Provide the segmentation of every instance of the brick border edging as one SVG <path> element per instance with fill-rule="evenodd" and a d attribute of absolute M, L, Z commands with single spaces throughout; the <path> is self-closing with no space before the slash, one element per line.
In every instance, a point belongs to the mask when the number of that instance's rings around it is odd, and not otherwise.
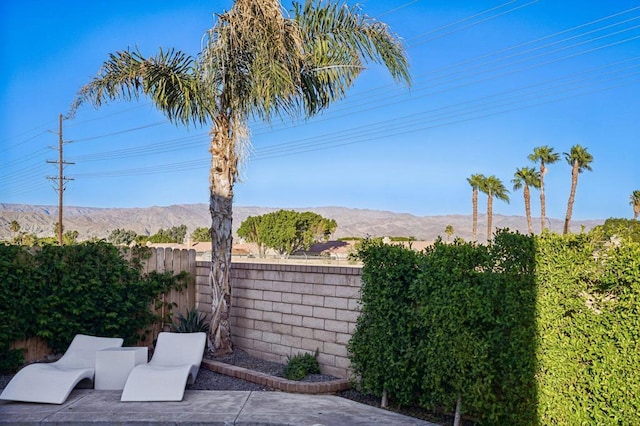
<path fill-rule="evenodd" d="M 211 371 L 237 378 L 278 390 L 292 393 L 313 394 L 331 394 L 346 390 L 350 388 L 350 384 L 348 379 L 340 379 L 323 382 L 303 382 L 288 380 L 284 378 L 278 377 L 213 360 L 203 359 L 201 366 Z"/>

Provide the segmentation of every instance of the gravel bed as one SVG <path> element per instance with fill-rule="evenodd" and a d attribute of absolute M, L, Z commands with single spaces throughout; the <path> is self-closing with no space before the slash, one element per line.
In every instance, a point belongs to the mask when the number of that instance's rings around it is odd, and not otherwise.
<path fill-rule="evenodd" d="M 210 357 L 210 359 L 245 368 L 278 377 L 284 377 L 284 373 L 285 365 L 279 363 L 267 361 L 250 356 L 246 352 L 235 348 L 233 354 L 217 357 Z M 331 375 L 321 374 L 310 374 L 304 379 L 300 381 L 305 382 L 321 382 L 335 380 L 339 378 Z"/>

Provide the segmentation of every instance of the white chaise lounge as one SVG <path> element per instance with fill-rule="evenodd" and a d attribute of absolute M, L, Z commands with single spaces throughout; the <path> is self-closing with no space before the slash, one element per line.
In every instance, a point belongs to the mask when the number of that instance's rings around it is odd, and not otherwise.
<path fill-rule="evenodd" d="M 192 333 L 181 333 L 161 332 L 158 336 L 155 351 L 149 363 L 136 366 L 129 375 L 125 384 L 121 397 L 121 401 L 182 401 L 187 383 L 193 383 L 197 377 L 200 365 L 203 357 L 206 340 L 206 334 L 202 332 Z"/>
<path fill-rule="evenodd" d="M 107 338 L 78 334 L 74 338 L 64 355 L 58 361 L 51 363 L 37 363 L 28 365 L 19 370 L 5 388 L 0 395 L 1 400 L 58 404 L 64 403 L 71 392 L 80 381 L 87 379 L 93 381 L 95 372 L 95 363 L 96 351 L 107 348 L 123 346 L 123 338 Z"/>

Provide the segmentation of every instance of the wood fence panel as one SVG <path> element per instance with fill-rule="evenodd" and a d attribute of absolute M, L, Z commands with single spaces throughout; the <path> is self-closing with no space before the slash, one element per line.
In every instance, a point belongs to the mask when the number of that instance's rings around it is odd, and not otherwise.
<path fill-rule="evenodd" d="M 154 248 L 150 259 L 155 265 L 156 271 L 160 273 L 167 272 L 171 272 L 176 275 L 183 271 L 185 271 L 191 274 L 192 279 L 186 289 L 180 291 L 174 290 L 160 296 L 162 307 L 154 312 L 164 318 L 168 312 L 165 304 L 171 305 L 172 317 L 168 322 L 162 321 L 152 327 L 152 341 L 156 338 L 158 333 L 162 331 L 169 331 L 171 322 L 175 320 L 178 313 L 186 315 L 189 310 L 195 308 L 195 295 L 196 257 L 195 250 L 191 250 L 164 248 Z"/>

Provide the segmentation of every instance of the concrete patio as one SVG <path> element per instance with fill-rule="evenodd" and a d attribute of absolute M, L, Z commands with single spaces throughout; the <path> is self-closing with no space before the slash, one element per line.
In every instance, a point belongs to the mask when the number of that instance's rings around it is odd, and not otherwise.
<path fill-rule="evenodd" d="M 75 389 L 64 404 L 58 405 L 0 401 L 0 424 L 30 425 L 51 424 L 80 425 L 105 424 L 131 425 L 152 424 L 175 425 L 179 424 L 200 425 L 283 425 L 308 426 L 392 425 L 397 426 L 412 425 L 437 426 L 431 423 L 332 395 L 308 395 L 277 392 L 241 391 L 203 391 L 187 390 L 182 402 L 120 402 L 120 391 L 99 391 L 91 389 Z"/>

